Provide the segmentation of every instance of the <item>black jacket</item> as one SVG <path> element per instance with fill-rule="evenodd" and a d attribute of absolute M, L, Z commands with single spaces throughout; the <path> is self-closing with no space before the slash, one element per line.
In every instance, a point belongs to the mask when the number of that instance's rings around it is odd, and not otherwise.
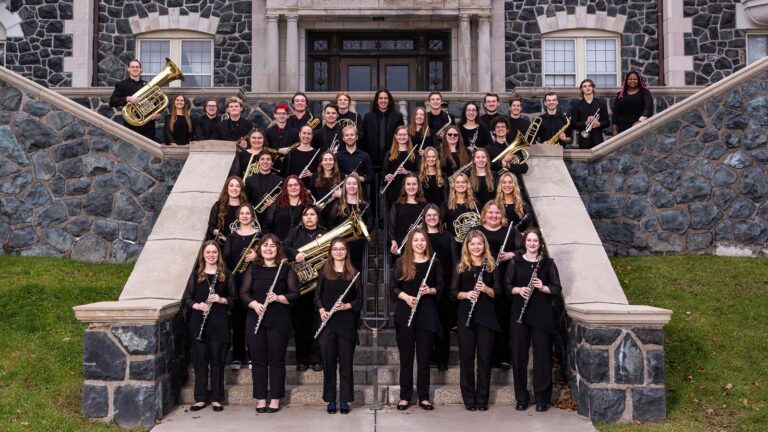
<path fill-rule="evenodd" d="M 129 78 L 123 80 L 115 83 L 115 89 L 109 100 L 109 105 L 114 108 L 118 108 L 122 109 L 127 103 L 126 98 L 134 94 L 147 84 L 144 80 L 135 81 Z M 152 120 L 141 126 L 133 126 L 124 121 L 124 126 L 129 129 L 133 130 L 146 137 L 153 140 L 155 139 L 155 131 L 156 125 L 154 120 Z"/>
<path fill-rule="evenodd" d="M 373 164 L 378 167 L 382 166 L 385 155 L 391 145 L 396 128 L 405 124 L 402 115 L 394 109 L 384 112 L 375 109 L 366 114 L 363 120 L 363 139 L 358 143 L 371 157 Z M 381 130 L 382 119 L 384 123 L 384 130 Z"/>

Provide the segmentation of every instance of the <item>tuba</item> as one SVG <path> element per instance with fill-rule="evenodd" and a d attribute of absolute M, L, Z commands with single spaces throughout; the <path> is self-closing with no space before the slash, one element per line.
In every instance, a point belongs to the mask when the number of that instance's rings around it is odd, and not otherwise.
<path fill-rule="evenodd" d="M 305 257 L 303 261 L 299 263 L 293 263 L 292 266 L 298 277 L 300 284 L 300 294 L 304 295 L 314 290 L 319 272 L 325 264 L 329 257 L 328 252 L 328 245 L 333 240 L 340 237 L 350 241 L 364 238 L 370 242 L 370 236 L 366 226 L 363 222 L 360 215 L 353 212 L 346 221 L 335 228 L 303 246 L 298 248 L 298 252 L 303 253 Z"/>
<path fill-rule="evenodd" d="M 161 87 L 175 80 L 185 80 L 181 70 L 170 58 L 166 58 L 166 62 L 165 66 L 154 78 L 138 91 L 131 96 L 141 98 L 140 104 L 133 104 L 129 103 L 124 106 L 122 110 L 122 115 L 125 121 L 129 124 L 136 127 L 144 125 L 150 121 L 155 114 L 160 112 L 166 108 L 168 104 L 168 97 L 162 92 Z"/>

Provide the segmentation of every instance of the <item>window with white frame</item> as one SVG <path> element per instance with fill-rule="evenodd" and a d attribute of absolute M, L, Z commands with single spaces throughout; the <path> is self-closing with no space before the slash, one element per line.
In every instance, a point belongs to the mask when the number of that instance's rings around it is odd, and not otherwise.
<path fill-rule="evenodd" d="M 574 31 L 570 30 L 545 35 L 543 42 L 543 84 L 547 87 L 576 87 L 581 80 L 587 78 L 592 79 L 598 87 L 614 87 L 618 85 L 620 69 L 620 49 L 619 36 L 606 32 L 592 32 Z"/>
<path fill-rule="evenodd" d="M 747 34 L 747 60 L 749 64 L 768 56 L 768 33 L 761 34 Z"/>
<path fill-rule="evenodd" d="M 184 76 L 184 81 L 174 81 L 168 85 L 174 87 L 209 87 L 213 85 L 213 41 L 210 35 L 191 32 L 158 32 L 137 37 L 137 47 L 138 57 L 142 64 L 143 73 L 142 79 L 149 80 L 162 70 L 165 64 L 165 57 L 171 58 L 181 69 Z"/>

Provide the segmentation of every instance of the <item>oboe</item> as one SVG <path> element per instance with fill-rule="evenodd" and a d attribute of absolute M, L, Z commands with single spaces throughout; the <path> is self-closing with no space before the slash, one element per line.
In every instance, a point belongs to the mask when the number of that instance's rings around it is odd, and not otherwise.
<path fill-rule="evenodd" d="M 436 251 L 432 256 L 426 273 L 424 278 L 420 286 L 419 285 L 419 290 L 416 297 L 416 305 L 412 308 L 407 325 L 409 327 L 410 327 L 420 300 L 422 296 L 421 286 L 426 285 L 427 283 L 427 278 L 429 277 L 434 261 L 436 257 Z"/>
<path fill-rule="evenodd" d="M 267 293 L 267 297 L 272 293 L 273 293 L 279 277 L 281 270 L 283 266 L 286 261 L 285 259 L 281 260 L 279 265 L 274 279 Z M 264 317 L 266 314 L 269 303 L 266 302 L 266 296 L 265 298 L 264 309 L 263 314 L 259 316 L 255 327 L 254 334 L 257 334 Z"/>
<path fill-rule="evenodd" d="M 205 303 L 207 307 L 207 310 L 203 312 L 203 318 L 200 329 L 199 333 L 196 339 L 199 341 L 203 341 L 202 336 L 207 318 L 210 312 L 212 305 L 212 301 L 211 303 L 210 298 L 215 292 L 215 287 L 218 277 L 218 269 L 214 276 L 212 283 L 209 283 L 208 290 L 208 296 Z"/>
<path fill-rule="evenodd" d="M 316 340 L 320 334 L 333 315 L 337 310 L 335 306 L 343 301 L 343 299 L 347 294 L 352 287 L 359 276 L 361 272 L 357 272 L 356 274 L 350 283 L 334 304 L 334 305 L 326 318 L 322 321 L 320 326 L 314 336 Z"/>
<path fill-rule="evenodd" d="M 541 262 L 542 256 L 540 252 L 539 254 L 532 275 L 527 288 L 532 289 L 533 285 L 533 280 L 537 278 L 537 273 Z M 524 322 L 522 320 L 526 310 L 529 301 L 533 294 L 532 290 L 530 294 L 524 301 L 521 311 L 520 315 L 517 321 L 518 324 L 522 324 Z"/>
<path fill-rule="evenodd" d="M 475 287 L 479 283 L 483 283 L 483 272 L 487 264 L 487 257 L 484 257 L 481 266 L 479 274 L 475 284 Z M 469 328 L 473 313 L 477 300 L 471 300 L 471 306 L 465 326 Z"/>

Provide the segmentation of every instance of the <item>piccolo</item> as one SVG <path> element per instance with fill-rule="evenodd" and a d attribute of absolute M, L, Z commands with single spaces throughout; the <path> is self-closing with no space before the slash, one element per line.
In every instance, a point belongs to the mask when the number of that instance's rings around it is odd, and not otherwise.
<path fill-rule="evenodd" d="M 274 279 L 267 293 L 267 297 L 274 292 L 275 287 L 279 278 L 281 270 L 283 266 L 286 261 L 285 259 L 281 260 L 279 265 Z M 254 334 L 257 334 L 264 317 L 266 314 L 269 303 L 266 302 L 266 296 L 265 298 L 264 309 L 263 313 L 259 316 L 255 327 Z"/>
<path fill-rule="evenodd" d="M 410 327 L 422 295 L 421 287 L 427 284 L 427 279 L 429 276 L 435 260 L 436 256 L 436 251 L 432 256 L 426 273 L 424 278 L 420 286 L 419 285 L 419 290 L 416 297 L 416 305 L 412 308 L 407 324 L 408 327 Z"/>
<path fill-rule="evenodd" d="M 336 305 L 341 303 L 345 297 L 356 281 L 360 274 L 358 271 L 352 280 L 345 290 L 339 297 L 332 308 L 327 317 L 322 321 L 320 326 L 314 336 L 314 339 L 317 339 L 322 331 L 329 321 L 334 313 L 336 312 Z"/>

